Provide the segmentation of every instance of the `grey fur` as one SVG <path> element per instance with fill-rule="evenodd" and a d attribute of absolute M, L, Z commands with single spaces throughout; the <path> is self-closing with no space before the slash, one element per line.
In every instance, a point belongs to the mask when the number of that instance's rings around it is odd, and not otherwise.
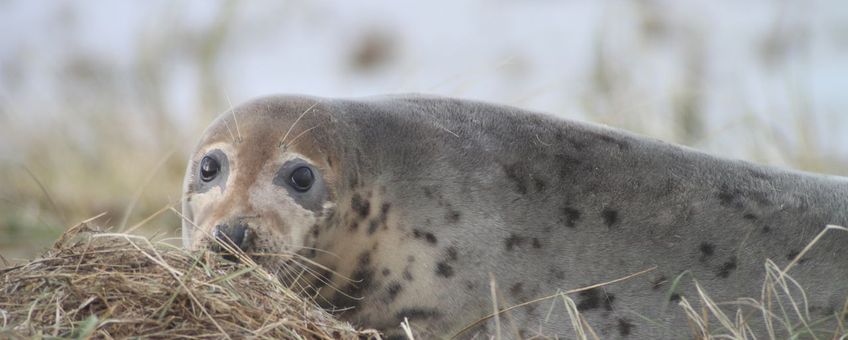
<path fill-rule="evenodd" d="M 516 304 L 555 293 L 617 279 L 656 265 L 656 271 L 571 297 L 601 338 L 683 338 L 693 336 L 676 301 L 681 296 L 698 305 L 692 278 L 697 279 L 715 301 L 730 301 L 740 297 L 760 297 L 766 258 L 784 266 L 828 224 L 848 225 L 848 179 L 774 168 L 722 158 L 609 128 L 559 119 L 510 107 L 457 99 L 412 95 L 355 99 L 333 99 L 281 96 L 257 99 L 236 109 L 247 146 L 236 146 L 240 155 L 270 148 L 312 102 L 316 111 L 303 117 L 294 132 L 318 125 L 307 134 L 314 153 L 336 160 L 330 167 L 337 179 L 326 183 L 335 209 L 324 214 L 304 244 L 285 245 L 291 247 L 315 246 L 339 256 L 301 252 L 342 275 L 332 275 L 332 284 L 362 300 L 351 300 L 316 280 L 324 305 L 355 308 L 340 314 L 345 319 L 398 334 L 398 326 L 405 316 L 426 337 L 451 335 L 492 311 L 489 274 L 494 275 L 500 291 L 499 306 Z M 833 232 L 821 240 L 790 273 L 806 288 L 814 319 L 840 314 L 848 295 L 848 233 Z M 514 310 L 501 318 L 506 336 L 559 335 L 573 338 L 572 327 L 560 302 L 546 322 L 550 301 Z M 201 146 L 214 135 L 223 135 L 221 125 L 227 113 L 208 129 Z M 471 337 L 477 332 L 493 330 L 491 321 L 460 336 Z M 674 292 L 670 283 L 687 270 Z M 191 204 L 185 205 L 188 218 L 193 219 Z M 833 330 L 833 316 L 824 328 Z M 761 322 L 751 327 L 762 333 Z M 512 323 L 520 334 L 510 333 Z M 263 162 L 259 155 L 250 162 Z"/>

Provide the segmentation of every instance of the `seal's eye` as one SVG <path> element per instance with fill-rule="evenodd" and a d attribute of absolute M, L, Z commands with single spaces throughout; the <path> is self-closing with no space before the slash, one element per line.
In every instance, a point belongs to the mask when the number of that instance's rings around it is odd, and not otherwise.
<path fill-rule="evenodd" d="M 200 168 L 200 177 L 203 182 L 208 182 L 214 179 L 218 174 L 220 170 L 220 163 L 216 159 L 209 156 L 205 156 L 201 161 Z"/>
<path fill-rule="evenodd" d="M 314 181 L 314 175 L 312 171 L 309 167 L 303 166 L 298 168 L 293 171 L 290 178 L 290 182 L 293 188 L 298 191 L 303 192 L 309 190 L 312 185 Z"/>

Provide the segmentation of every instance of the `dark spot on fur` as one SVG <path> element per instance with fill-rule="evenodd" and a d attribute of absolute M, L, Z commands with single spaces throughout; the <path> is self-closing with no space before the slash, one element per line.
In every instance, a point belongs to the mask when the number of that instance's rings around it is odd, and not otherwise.
<path fill-rule="evenodd" d="M 721 205 L 729 208 L 740 209 L 744 208 L 744 201 L 748 199 L 762 206 L 770 206 L 773 204 L 764 193 L 752 191 L 744 192 L 735 188 L 731 188 L 726 185 L 722 185 L 718 192 L 717 197 Z"/>
<path fill-rule="evenodd" d="M 437 318 L 441 317 L 441 313 L 437 310 L 433 308 L 404 308 L 396 314 L 397 319 L 403 320 L 404 316 L 410 320 L 421 319 L 428 319 Z"/>
<path fill-rule="evenodd" d="M 538 238 L 532 238 L 532 247 L 538 249 L 542 247 L 542 246 Z"/>
<path fill-rule="evenodd" d="M 363 293 L 369 289 L 373 280 L 373 273 L 369 268 L 361 267 L 354 272 L 351 276 L 352 282 L 350 283 L 348 295 L 357 298 L 364 296 Z M 359 305 L 359 300 L 355 299 L 352 300 L 348 298 L 347 300 L 349 300 L 357 306 Z"/>
<path fill-rule="evenodd" d="M 681 297 L 678 293 L 674 293 L 670 295 L 669 301 L 673 302 L 677 302 L 680 301 Z"/>
<path fill-rule="evenodd" d="M 833 307 L 833 306 L 824 307 L 820 306 L 811 306 L 810 308 L 810 312 L 823 317 L 834 316 L 839 317 L 839 315 L 833 315 L 837 312 L 836 311 Z"/>
<path fill-rule="evenodd" d="M 349 228 L 351 231 L 355 231 L 358 227 L 358 223 L 356 221 L 352 221 L 349 226 Z"/>
<path fill-rule="evenodd" d="M 523 283 L 519 282 L 511 286 L 509 290 L 511 295 L 514 297 L 516 297 L 523 292 Z"/>
<path fill-rule="evenodd" d="M 465 284 L 466 291 L 467 290 L 474 290 L 476 288 L 476 284 L 470 281 L 466 281 Z"/>
<path fill-rule="evenodd" d="M 712 244 L 707 242 L 703 242 L 699 245 L 699 249 L 701 253 L 700 261 L 705 261 L 714 254 L 715 248 L 716 247 Z"/>
<path fill-rule="evenodd" d="M 737 268 L 737 260 L 734 256 L 732 258 L 721 265 L 718 270 L 717 275 L 719 277 L 723 278 L 727 278 L 731 273 L 731 272 Z"/>
<path fill-rule="evenodd" d="M 521 246 L 525 239 L 524 237 L 519 236 L 515 234 L 511 234 L 508 238 L 505 239 L 505 246 L 507 251 L 511 251 L 517 246 Z"/>
<path fill-rule="evenodd" d="M 575 228 L 581 216 L 581 212 L 577 210 L 570 207 L 564 207 L 563 210 L 563 214 L 565 218 L 565 222 L 566 226 L 571 228 Z"/>
<path fill-rule="evenodd" d="M 364 252 L 360 255 L 358 260 L 359 266 L 366 266 L 370 264 L 370 252 L 366 252 L 368 251 Z"/>
<path fill-rule="evenodd" d="M 452 277 L 454 275 L 454 271 L 451 265 L 450 265 L 445 262 L 438 262 L 437 265 L 436 270 L 436 274 L 443 277 L 448 278 Z"/>
<path fill-rule="evenodd" d="M 580 301 L 577 305 L 578 311 L 584 311 L 592 309 L 598 308 L 601 302 L 598 288 L 594 288 L 589 290 L 583 291 L 578 294 Z"/>
<path fill-rule="evenodd" d="M 458 256 L 458 255 L 457 251 L 455 247 L 448 247 L 446 250 L 447 255 L 447 259 L 450 261 L 454 261 L 457 260 Z"/>
<path fill-rule="evenodd" d="M 403 278 L 408 281 L 413 281 L 413 277 L 410 271 L 408 270 L 404 270 L 402 274 Z"/>
<path fill-rule="evenodd" d="M 316 291 L 324 287 L 331 281 L 334 274 L 331 270 L 327 269 L 322 269 L 316 278 L 314 278 L 312 286 Z"/>
<path fill-rule="evenodd" d="M 771 231 L 771 227 L 767 225 L 766 225 L 762 227 L 761 232 L 764 233 L 769 233 Z"/>
<path fill-rule="evenodd" d="M 369 235 L 372 235 L 378 229 L 379 225 L 379 221 L 375 220 L 371 220 L 369 224 L 368 231 L 367 231 Z"/>
<path fill-rule="evenodd" d="M 667 278 L 664 276 L 659 276 L 659 277 L 655 279 L 651 282 L 653 291 L 658 289 L 667 282 Z"/>
<path fill-rule="evenodd" d="M 741 193 L 738 189 L 730 189 L 724 184 L 717 195 L 721 205 L 727 207 L 741 208 L 742 206 L 741 202 L 738 202 L 738 198 Z"/>
<path fill-rule="evenodd" d="M 385 276 L 389 276 L 391 273 L 390 269 L 386 268 L 383 268 L 382 271 L 382 275 Z"/>
<path fill-rule="evenodd" d="M 388 217 L 388 213 L 390 209 L 391 205 L 390 203 L 384 203 L 381 205 L 380 222 L 382 223 L 386 223 Z"/>
<path fill-rule="evenodd" d="M 612 305 L 615 300 L 615 296 L 612 294 L 605 294 L 604 305 L 604 309 L 607 311 L 612 311 L 613 309 Z"/>
<path fill-rule="evenodd" d="M 618 319 L 618 325 L 617 327 L 620 335 L 623 336 L 628 336 L 630 335 L 632 330 L 635 326 L 632 323 L 625 319 Z"/>
<path fill-rule="evenodd" d="M 413 237 L 417 239 L 422 238 L 422 237 L 429 243 L 433 244 L 437 244 L 437 239 L 434 234 L 416 229 L 414 229 L 413 232 Z"/>
<path fill-rule="evenodd" d="M 518 164 L 513 164 L 511 165 L 503 166 L 503 169 L 508 179 L 510 179 L 515 185 L 515 189 L 519 194 L 523 195 L 527 194 L 527 174 L 525 170 L 521 168 Z"/>
<path fill-rule="evenodd" d="M 610 228 L 612 228 L 618 221 L 618 212 L 615 210 L 610 209 L 606 208 L 602 213 L 603 219 L 604 219 L 604 223 Z"/>
<path fill-rule="evenodd" d="M 800 252 L 797 250 L 792 250 L 787 256 L 787 260 L 793 260 Z"/>
<path fill-rule="evenodd" d="M 450 210 L 446 213 L 445 218 L 448 223 L 455 223 L 459 222 L 461 215 L 460 211 Z"/>
<path fill-rule="evenodd" d="M 545 181 L 538 177 L 533 177 L 534 189 L 535 187 L 536 192 L 541 192 L 545 190 L 546 185 Z"/>
<path fill-rule="evenodd" d="M 800 251 L 796 250 L 792 250 L 787 256 L 787 260 L 791 261 L 795 259 L 800 253 Z M 808 260 L 802 257 L 796 262 L 799 264 L 801 264 L 807 261 Z"/>
<path fill-rule="evenodd" d="M 743 217 L 744 219 L 752 221 L 756 221 L 758 218 L 759 217 L 755 215 L 750 213 L 746 213 L 748 214 L 744 214 Z"/>
<path fill-rule="evenodd" d="M 351 205 L 352 209 L 355 211 L 363 218 L 368 216 L 370 212 L 370 202 L 364 199 L 357 193 L 352 196 Z"/>
<path fill-rule="evenodd" d="M 387 287 L 388 297 L 388 301 L 386 302 L 390 303 L 395 300 L 395 299 L 402 289 L 402 285 L 398 282 L 393 282 Z"/>
<path fill-rule="evenodd" d="M 574 173 L 578 171 L 582 161 L 578 158 L 564 154 L 555 155 L 556 161 L 559 168 L 559 178 L 567 178 L 571 177 Z"/>

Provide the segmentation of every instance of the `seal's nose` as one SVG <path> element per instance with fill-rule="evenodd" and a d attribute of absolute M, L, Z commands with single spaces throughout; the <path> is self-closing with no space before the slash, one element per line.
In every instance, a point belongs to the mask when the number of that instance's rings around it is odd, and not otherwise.
<path fill-rule="evenodd" d="M 218 241 L 237 247 L 243 251 L 247 251 L 250 247 L 252 238 L 251 232 L 248 225 L 242 222 L 235 222 L 237 223 L 224 224 L 220 224 L 214 227 L 213 234 Z"/>

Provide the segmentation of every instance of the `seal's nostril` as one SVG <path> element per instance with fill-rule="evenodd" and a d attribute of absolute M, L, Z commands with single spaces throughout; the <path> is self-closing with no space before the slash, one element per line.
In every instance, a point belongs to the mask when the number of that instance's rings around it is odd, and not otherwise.
<path fill-rule="evenodd" d="M 222 224 L 214 228 L 213 236 L 220 241 L 236 246 L 242 250 L 246 250 L 247 246 L 247 239 L 248 229 L 245 224 L 230 225 Z"/>

